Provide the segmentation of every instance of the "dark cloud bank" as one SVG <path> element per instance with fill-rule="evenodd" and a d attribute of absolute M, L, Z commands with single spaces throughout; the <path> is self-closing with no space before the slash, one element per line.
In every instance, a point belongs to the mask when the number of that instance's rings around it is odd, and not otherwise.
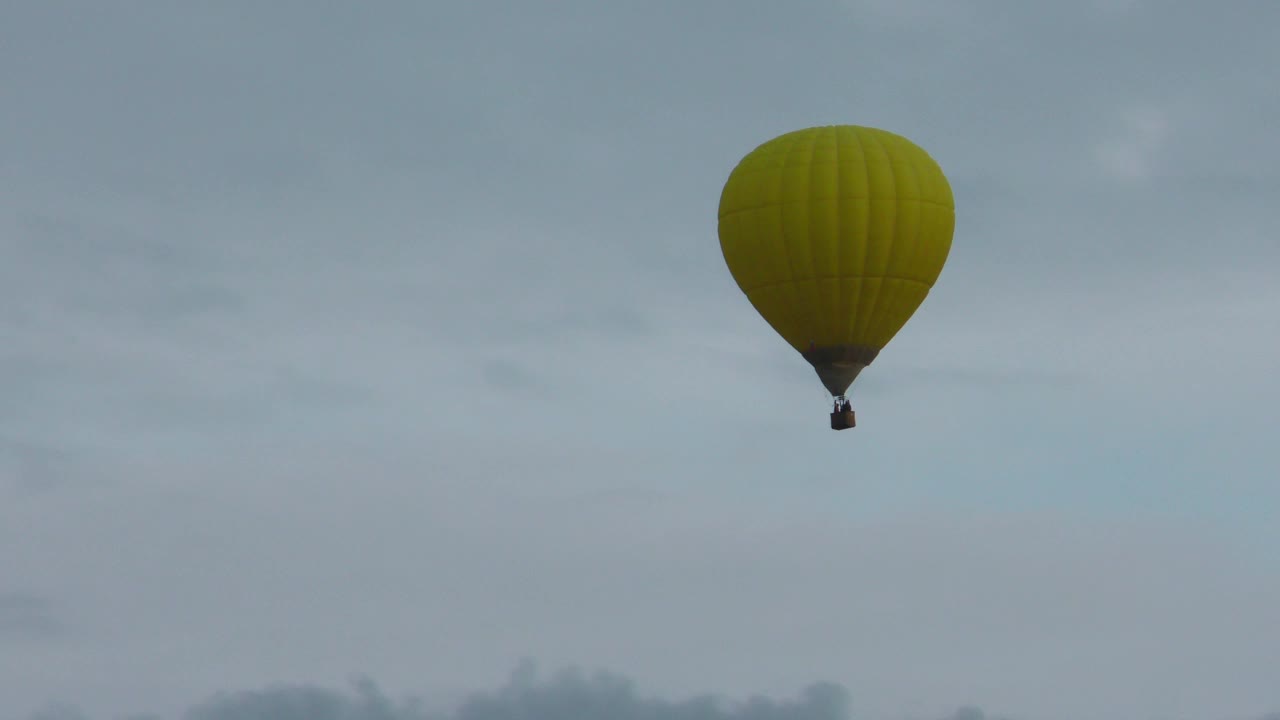
<path fill-rule="evenodd" d="M 856 720 L 862 716 L 853 709 L 853 699 L 843 686 L 827 682 L 813 683 L 793 698 L 777 699 L 759 696 L 737 701 L 711 695 L 669 701 L 644 694 L 628 678 L 609 672 L 588 673 L 576 668 L 564 669 L 541 681 L 532 663 L 525 663 L 515 670 L 506 684 L 497 690 L 474 693 L 450 710 L 432 710 L 420 699 L 395 700 L 383 692 L 372 679 L 360 678 L 347 691 L 308 685 L 279 685 L 253 690 L 220 693 L 187 709 L 180 720 Z M 28 720 L 98 720 L 72 704 L 53 704 L 28 716 Z M 899 720 L 1013 720 L 965 705 L 950 712 L 930 717 L 905 717 Z M 170 720 L 159 715 L 139 714 L 111 720 Z M 1271 713 L 1256 720 L 1280 720 L 1280 713 Z"/>

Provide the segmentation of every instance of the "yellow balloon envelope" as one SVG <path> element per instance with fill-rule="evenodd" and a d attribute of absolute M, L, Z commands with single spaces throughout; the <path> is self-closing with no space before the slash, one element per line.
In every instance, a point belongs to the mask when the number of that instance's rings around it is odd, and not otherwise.
<path fill-rule="evenodd" d="M 948 256 L 954 228 L 954 202 L 949 183 L 938 165 L 924 150 L 900 135 L 874 128 L 844 125 L 809 128 L 784 134 L 755 148 L 733 169 L 723 189 L 718 210 L 718 233 L 724 258 L 737 284 L 764 319 L 812 364 L 828 391 L 839 398 L 918 309 L 937 279 Z"/>

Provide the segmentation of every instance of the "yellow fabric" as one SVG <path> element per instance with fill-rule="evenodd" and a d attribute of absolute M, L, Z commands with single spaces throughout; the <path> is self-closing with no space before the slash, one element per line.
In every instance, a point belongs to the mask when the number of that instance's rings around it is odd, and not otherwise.
<path fill-rule="evenodd" d="M 787 133 L 765 143 L 746 155 L 729 175 L 720 200 L 718 233 L 725 260 L 737 283 L 763 318 L 799 352 L 849 344 L 880 349 L 894 337 L 923 301 L 939 275 L 950 250 L 954 225 L 954 204 L 950 186 L 939 166 L 926 152 L 907 139 L 887 131 L 859 126 L 826 126 Z"/>

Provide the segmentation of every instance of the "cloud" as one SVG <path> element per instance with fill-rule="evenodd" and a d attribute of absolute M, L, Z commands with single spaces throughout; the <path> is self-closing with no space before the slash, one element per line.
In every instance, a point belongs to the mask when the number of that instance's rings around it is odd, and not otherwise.
<path fill-rule="evenodd" d="M 912 25 L 941 25 L 946 22 L 953 22 L 965 20 L 973 14 L 972 7 L 961 3 L 949 2 L 945 0 L 846 0 L 846 7 L 858 14 L 865 13 L 888 21 L 893 24 Z"/>
<path fill-rule="evenodd" d="M 13 639 L 73 617 L 77 645 L 43 642 L 0 658 L 0 696 L 24 709 L 74 683 L 97 711 L 142 698 L 168 714 L 215 687 L 244 688 L 286 677 L 339 678 L 354 665 L 397 687 L 419 675 L 470 688 L 494 663 L 525 653 L 629 667 L 660 693 L 786 691 L 830 670 L 861 682 L 860 701 L 881 716 L 914 702 L 912 718 L 936 720 L 960 700 L 1086 716 L 1095 705 L 1129 718 L 1163 698 L 1162 711 L 1251 710 L 1274 697 L 1274 528 L 1262 512 L 1275 504 L 1273 435 L 1280 391 L 1272 366 L 1280 349 L 1275 154 L 1274 33 L 1280 2 L 1225 13 L 1215 6 L 1105 0 L 1074 4 L 870 0 L 667 4 L 388 3 L 377 12 L 293 3 L 130 4 L 127 10 L 88 1 L 26 4 L 6 14 L 0 135 L 10 140 L 0 175 L 0 232 L 11 260 L 0 271 L 3 395 L 0 411 L 0 500 L 0 558 L 5 581 L 44 592 L 3 611 Z M 898 128 L 934 153 L 954 180 L 959 214 L 955 253 L 931 299 L 856 386 L 860 432 L 829 434 L 824 393 L 806 363 L 767 328 L 732 285 L 715 240 L 715 199 L 733 162 L 774 132 L 830 120 Z M 1258 553 L 1244 561 L 1177 565 L 1199 545 L 1092 544 L 1092 527 L 1073 512 L 1175 517 L 1218 526 Z M 1060 507 L 1059 529 L 893 525 L 896 514 L 925 506 L 959 520 L 977 509 Z M 201 707 L 243 707 L 284 697 L 374 713 L 363 691 L 271 687 Z M 815 530 L 817 509 L 841 518 L 829 531 Z M 498 690 L 473 707 L 509 707 Z"/>
<path fill-rule="evenodd" d="M 49 705 L 35 712 L 29 716 L 29 720 L 88 720 L 88 717 L 76 706 L 64 703 L 50 703 Z"/>
<path fill-rule="evenodd" d="M 46 491 L 74 483 L 83 477 L 83 470 L 77 466 L 75 454 L 67 450 L 0 436 L 0 488 L 6 485 L 12 490 L 23 493 Z"/>
<path fill-rule="evenodd" d="M 1133 181 L 1149 179 L 1155 171 L 1159 156 L 1170 138 L 1170 119 L 1167 110 L 1153 105 L 1136 105 L 1120 111 L 1112 136 L 1102 141 L 1095 149 L 1096 160 L 1107 174 L 1117 179 Z"/>
<path fill-rule="evenodd" d="M 23 592 L 2 592 L 0 596 L 0 639 L 9 641 L 46 639 L 60 635 L 64 630 L 64 624 L 55 614 L 52 603 L 49 599 L 39 595 Z"/>

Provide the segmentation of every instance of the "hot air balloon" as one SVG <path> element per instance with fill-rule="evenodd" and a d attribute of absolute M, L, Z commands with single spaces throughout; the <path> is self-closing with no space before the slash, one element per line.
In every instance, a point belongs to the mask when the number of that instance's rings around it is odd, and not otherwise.
<path fill-rule="evenodd" d="M 841 431 L 857 424 L 847 393 L 852 383 L 915 313 L 937 280 L 950 251 L 954 226 L 954 201 L 948 181 L 933 157 L 905 137 L 880 129 L 851 125 L 812 127 L 786 133 L 755 147 L 732 170 L 721 193 L 718 214 L 718 235 L 724 258 L 736 283 L 765 321 L 810 363 L 834 401 L 830 427 Z"/>

